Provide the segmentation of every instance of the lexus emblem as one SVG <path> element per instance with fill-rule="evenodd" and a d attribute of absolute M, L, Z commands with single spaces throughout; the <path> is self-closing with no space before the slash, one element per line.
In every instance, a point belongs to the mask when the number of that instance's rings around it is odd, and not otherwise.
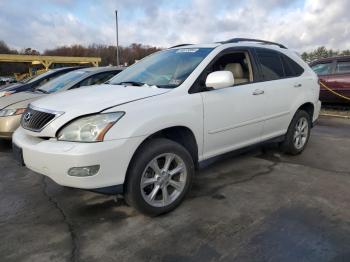
<path fill-rule="evenodd" d="M 27 112 L 24 116 L 24 121 L 27 122 L 31 119 L 32 115 L 32 113 L 31 112 Z"/>

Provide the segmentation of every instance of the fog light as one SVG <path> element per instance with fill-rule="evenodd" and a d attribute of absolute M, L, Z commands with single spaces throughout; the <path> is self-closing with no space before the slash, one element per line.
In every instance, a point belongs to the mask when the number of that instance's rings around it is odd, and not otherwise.
<path fill-rule="evenodd" d="M 97 174 L 100 168 L 100 165 L 92 165 L 94 166 L 78 167 L 74 167 L 69 169 L 68 171 L 68 175 L 73 176 L 79 177 L 83 177 L 92 176 Z"/>

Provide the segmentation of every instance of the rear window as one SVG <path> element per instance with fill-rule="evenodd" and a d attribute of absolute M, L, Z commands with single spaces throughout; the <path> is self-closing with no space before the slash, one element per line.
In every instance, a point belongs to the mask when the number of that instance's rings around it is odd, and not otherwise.
<path fill-rule="evenodd" d="M 337 64 L 336 69 L 336 73 L 350 73 L 350 61 L 338 61 Z"/>
<path fill-rule="evenodd" d="M 282 61 L 278 53 L 273 51 L 267 50 L 262 50 L 258 49 L 257 51 L 257 55 L 259 60 L 264 80 L 274 80 L 278 79 L 283 78 L 285 77 L 283 68 Z"/>

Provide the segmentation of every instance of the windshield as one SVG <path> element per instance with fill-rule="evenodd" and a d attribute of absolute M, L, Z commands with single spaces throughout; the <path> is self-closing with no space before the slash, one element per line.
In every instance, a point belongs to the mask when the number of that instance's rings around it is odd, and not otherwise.
<path fill-rule="evenodd" d="M 317 65 L 312 66 L 312 68 L 316 74 L 321 75 L 326 75 L 331 73 L 332 67 L 332 62 L 328 62 L 330 63 L 315 64 Z"/>
<path fill-rule="evenodd" d="M 161 88 L 175 88 L 182 84 L 199 64 L 212 50 L 212 48 L 185 48 L 180 49 L 170 49 L 153 54 L 130 67 L 126 69 L 110 80 L 107 84 L 122 84 L 141 85 L 146 84 L 151 86 L 154 85 Z"/>
<path fill-rule="evenodd" d="M 60 76 L 54 79 L 43 85 L 39 88 L 36 90 L 46 93 L 53 93 L 59 91 L 63 89 L 72 82 L 82 77 L 83 76 L 88 74 L 89 73 L 83 70 L 75 70 Z"/>

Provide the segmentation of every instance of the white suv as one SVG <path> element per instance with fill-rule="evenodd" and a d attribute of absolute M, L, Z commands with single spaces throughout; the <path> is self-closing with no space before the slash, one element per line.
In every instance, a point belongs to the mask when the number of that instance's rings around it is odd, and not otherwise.
<path fill-rule="evenodd" d="M 320 108 L 318 77 L 302 59 L 282 45 L 261 40 L 236 38 L 220 43 L 197 45 L 181 45 L 152 54 L 122 72 L 104 85 L 68 91 L 33 102 L 23 115 L 21 125 L 13 137 L 14 153 L 28 168 L 51 178 L 60 185 L 91 190 L 103 193 L 124 194 L 126 201 L 140 211 L 150 215 L 156 215 L 170 211 L 180 204 L 189 190 L 195 169 L 200 161 L 237 149 L 272 139 L 279 140 L 284 151 L 291 154 L 298 154 L 303 151 L 308 141 L 313 123 L 317 120 Z"/>

